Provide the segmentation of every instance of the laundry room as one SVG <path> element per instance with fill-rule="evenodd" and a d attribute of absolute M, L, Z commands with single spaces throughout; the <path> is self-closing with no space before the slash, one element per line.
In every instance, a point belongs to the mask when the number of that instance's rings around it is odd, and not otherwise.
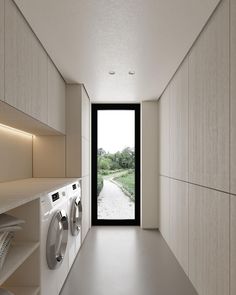
<path fill-rule="evenodd" d="M 217 295 L 236 295 L 236 57 L 236 0 L 19 0 L 0 0 L 0 295 Z"/>

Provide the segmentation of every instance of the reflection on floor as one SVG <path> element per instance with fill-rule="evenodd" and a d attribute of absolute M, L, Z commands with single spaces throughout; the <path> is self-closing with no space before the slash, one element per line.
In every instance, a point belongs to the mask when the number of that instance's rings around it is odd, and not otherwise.
<path fill-rule="evenodd" d="M 74 264 L 60 295 L 159 295 L 198 295 L 158 231 L 150 230 L 143 230 L 138 227 L 92 227 L 81 250 Z"/>

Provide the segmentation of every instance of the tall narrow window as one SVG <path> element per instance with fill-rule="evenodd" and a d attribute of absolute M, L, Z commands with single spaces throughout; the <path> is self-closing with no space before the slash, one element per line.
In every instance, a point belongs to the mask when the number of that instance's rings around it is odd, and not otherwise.
<path fill-rule="evenodd" d="M 123 225 L 138 225 L 140 221 L 140 187 L 140 141 L 140 106 L 136 104 L 135 105 L 105 104 L 94 104 L 92 107 L 92 197 L 92 221 L 94 225 Z"/>

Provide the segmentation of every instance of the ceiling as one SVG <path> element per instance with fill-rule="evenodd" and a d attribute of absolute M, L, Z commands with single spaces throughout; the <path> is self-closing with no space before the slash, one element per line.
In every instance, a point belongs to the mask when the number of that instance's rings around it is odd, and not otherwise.
<path fill-rule="evenodd" d="M 161 94 L 216 6 L 219 0 L 14 0 L 20 9 L 66 81 L 72 83 L 84 83 L 92 102 L 131 102 L 157 99 Z M 109 75 L 108 71 L 115 71 L 115 75 Z M 128 71 L 135 71 L 135 75 L 129 75 Z"/>

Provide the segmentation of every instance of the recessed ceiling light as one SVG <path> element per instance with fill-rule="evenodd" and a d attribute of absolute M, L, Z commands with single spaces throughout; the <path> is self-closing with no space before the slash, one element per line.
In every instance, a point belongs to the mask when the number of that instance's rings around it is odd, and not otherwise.
<path fill-rule="evenodd" d="M 131 75 L 135 75 L 135 71 L 129 71 L 128 74 Z"/>
<path fill-rule="evenodd" d="M 116 72 L 114 71 L 109 71 L 110 76 L 111 75 L 115 75 Z"/>

